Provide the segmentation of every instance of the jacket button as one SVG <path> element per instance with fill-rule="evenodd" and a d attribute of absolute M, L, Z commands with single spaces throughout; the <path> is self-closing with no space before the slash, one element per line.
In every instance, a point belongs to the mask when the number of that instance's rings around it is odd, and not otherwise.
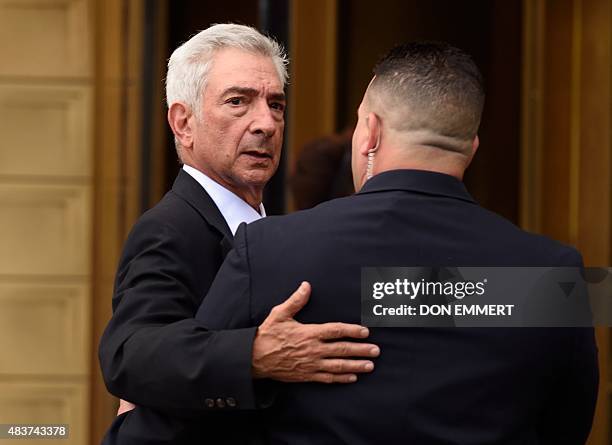
<path fill-rule="evenodd" d="M 222 398 L 218 398 L 216 401 L 216 406 L 219 408 L 225 408 L 226 404 L 224 400 Z"/>
<path fill-rule="evenodd" d="M 226 399 L 226 403 L 228 407 L 233 408 L 235 408 L 237 405 L 236 401 L 234 398 L 230 397 Z"/>
<path fill-rule="evenodd" d="M 215 403 L 213 399 L 209 398 L 206 398 L 204 402 L 207 409 L 208 408 L 213 408 L 215 407 Z"/>

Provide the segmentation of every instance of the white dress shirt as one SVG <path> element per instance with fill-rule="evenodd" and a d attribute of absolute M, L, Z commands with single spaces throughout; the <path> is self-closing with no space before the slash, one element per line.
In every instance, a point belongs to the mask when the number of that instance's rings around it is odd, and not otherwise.
<path fill-rule="evenodd" d="M 221 213 L 234 236 L 239 225 L 243 222 L 249 223 L 266 216 L 265 209 L 262 202 L 260 203 L 258 212 L 246 202 L 235 194 L 216 182 L 200 171 L 188 165 L 184 165 L 183 170 L 195 179 L 204 189 L 212 199 Z"/>

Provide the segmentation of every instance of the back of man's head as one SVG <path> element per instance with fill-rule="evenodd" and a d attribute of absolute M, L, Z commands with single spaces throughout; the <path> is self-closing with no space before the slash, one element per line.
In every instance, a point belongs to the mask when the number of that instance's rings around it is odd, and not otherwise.
<path fill-rule="evenodd" d="M 484 92 L 482 75 L 471 57 L 461 50 L 444 43 L 432 42 L 415 42 L 397 46 L 379 61 L 374 70 L 375 77 L 368 89 L 367 97 L 370 110 L 382 116 L 386 126 L 395 133 L 417 133 L 421 135 L 422 143 L 446 150 L 468 153 L 472 148 L 472 144 L 477 134 L 484 102 Z"/>

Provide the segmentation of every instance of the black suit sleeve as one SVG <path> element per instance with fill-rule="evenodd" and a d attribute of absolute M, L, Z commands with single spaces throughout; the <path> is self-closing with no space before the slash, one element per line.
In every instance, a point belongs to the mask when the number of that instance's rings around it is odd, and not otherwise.
<path fill-rule="evenodd" d="M 558 370 L 558 376 L 550 376 L 555 382 L 551 398 L 548 402 L 540 419 L 539 432 L 540 443 L 547 445 L 581 445 L 585 444 L 590 432 L 596 403 L 599 377 L 597 362 L 597 349 L 592 328 L 570 328 L 572 332 L 572 348 L 568 353 L 568 365 L 566 369 Z"/>
<path fill-rule="evenodd" d="M 590 432 L 596 404 L 599 383 L 598 354 L 593 327 L 578 327 L 576 328 L 564 328 L 569 339 L 568 344 L 566 366 L 556 371 L 556 375 L 550 376 L 555 383 L 552 389 L 551 397 L 544 407 L 539 427 L 540 443 L 547 445 L 583 445 L 586 441 Z M 580 253 L 574 249 L 566 249 L 558 262 L 558 266 L 583 267 L 583 262 Z"/>
<path fill-rule="evenodd" d="M 254 393 L 251 372 L 252 344 L 256 328 L 250 328 L 213 332 L 206 329 L 194 316 L 203 295 L 194 295 L 200 287 L 196 284 L 201 278 L 198 274 L 209 273 L 212 281 L 220 258 L 205 267 L 200 263 L 194 265 L 189 262 L 208 254 L 206 248 L 218 248 L 218 239 L 211 238 L 211 247 L 195 243 L 186 234 L 163 222 L 144 218 L 135 228 L 127 241 L 119 268 L 113 302 L 114 314 L 101 340 L 99 354 L 102 371 L 108 389 L 112 394 L 137 404 L 177 414 L 210 409 L 210 399 L 231 398 L 236 400 L 238 409 L 254 408 Z"/>
<path fill-rule="evenodd" d="M 197 312 L 196 319 L 209 329 L 246 329 L 256 324 L 252 316 L 252 280 L 247 239 L 248 226 L 244 223 L 239 226 L 234 238 L 234 247 L 227 255 L 206 297 Z M 255 403 L 257 408 L 268 408 L 274 403 L 278 389 L 277 382 L 265 379 L 254 380 Z"/>
<path fill-rule="evenodd" d="M 247 328 L 253 324 L 251 317 L 251 279 L 247 243 L 247 224 L 241 224 L 236 232 L 234 240 L 234 248 L 229 252 L 195 318 L 209 329 L 230 329 Z"/>

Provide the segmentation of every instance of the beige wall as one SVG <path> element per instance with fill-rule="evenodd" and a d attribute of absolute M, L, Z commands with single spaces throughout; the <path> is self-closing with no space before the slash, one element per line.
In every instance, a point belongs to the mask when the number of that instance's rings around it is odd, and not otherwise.
<path fill-rule="evenodd" d="M 139 214 L 139 177 L 141 73 L 143 0 L 0 0 L 0 189 L 0 348 L 0 423 L 69 423 L 71 439 L 61 444 L 97 444 L 115 416 L 117 402 L 104 388 L 97 359 L 97 342 L 110 316 L 114 274 L 124 237 Z M 154 146 L 154 165 L 158 165 L 163 138 L 157 137 Z M 159 21 L 164 21 L 165 1 L 160 1 Z"/>
<path fill-rule="evenodd" d="M 93 53 L 91 3 L 87 0 L 0 0 L 0 158 L 0 320 L 0 418 L 3 423 L 70 423 L 70 440 L 57 443 L 83 444 L 88 442 L 91 335 L 90 306 L 91 302 L 93 110 Z"/>

